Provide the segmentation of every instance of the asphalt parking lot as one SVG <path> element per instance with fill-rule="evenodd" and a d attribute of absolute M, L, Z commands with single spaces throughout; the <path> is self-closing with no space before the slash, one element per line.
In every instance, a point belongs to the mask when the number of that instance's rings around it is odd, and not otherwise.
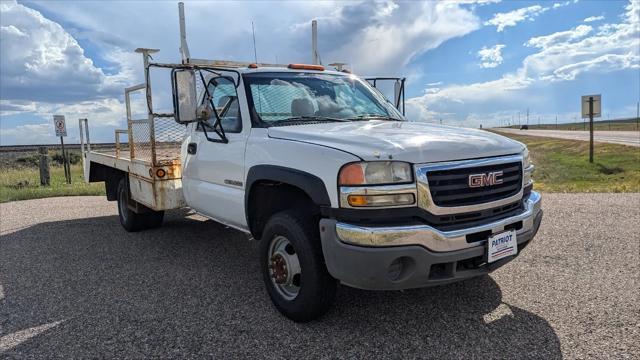
<path fill-rule="evenodd" d="M 440 287 L 397 292 L 369 292 L 339 286 L 336 304 L 325 317 L 309 324 L 296 324 L 281 316 L 270 303 L 258 270 L 257 241 L 247 241 L 245 235 L 182 210 L 168 214 L 163 228 L 140 233 L 126 233 L 119 225 L 115 204 L 98 197 L 80 197 L 34 200 L 0 204 L 0 357 L 17 358 L 160 357 L 315 358 L 330 357 L 513 358 L 640 358 L 639 256 L 640 252 L 640 194 L 544 194 L 545 216 L 538 236 L 519 258 L 489 276 Z"/>

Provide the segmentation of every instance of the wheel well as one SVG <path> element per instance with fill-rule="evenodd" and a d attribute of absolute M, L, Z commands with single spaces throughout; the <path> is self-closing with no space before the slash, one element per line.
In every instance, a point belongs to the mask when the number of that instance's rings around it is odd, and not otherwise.
<path fill-rule="evenodd" d="M 107 200 L 112 201 L 117 200 L 117 189 L 120 179 L 126 176 L 126 172 L 94 162 L 89 163 L 90 169 L 89 182 L 99 182 L 104 181 Z"/>
<path fill-rule="evenodd" d="M 305 191 L 295 186 L 280 182 L 268 180 L 255 181 L 251 187 L 248 198 L 247 215 L 249 228 L 252 234 L 255 239 L 260 239 L 265 225 L 269 218 L 274 214 L 287 209 L 295 208 L 312 216 L 318 216 L 320 212 L 320 208 Z"/>

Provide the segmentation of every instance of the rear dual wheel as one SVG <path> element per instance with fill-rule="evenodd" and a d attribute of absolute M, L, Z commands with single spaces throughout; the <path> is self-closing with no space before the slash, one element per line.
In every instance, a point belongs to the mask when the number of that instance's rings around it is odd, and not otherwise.
<path fill-rule="evenodd" d="M 124 176 L 119 182 L 117 192 L 118 213 L 121 225 L 129 232 L 135 232 L 148 229 L 160 227 L 163 221 L 164 211 L 154 211 L 149 209 L 145 212 L 141 213 L 137 213 L 129 208 L 130 198 L 130 194 L 129 185 L 127 180 Z"/>
<path fill-rule="evenodd" d="M 334 301 L 336 289 L 336 281 L 327 271 L 322 254 L 318 232 L 317 224 L 311 216 L 306 216 L 294 211 L 285 211 L 272 216 L 265 226 L 260 247 L 261 267 L 265 284 L 270 297 L 276 308 L 284 315 L 297 322 L 307 322 L 322 316 L 330 307 Z"/>

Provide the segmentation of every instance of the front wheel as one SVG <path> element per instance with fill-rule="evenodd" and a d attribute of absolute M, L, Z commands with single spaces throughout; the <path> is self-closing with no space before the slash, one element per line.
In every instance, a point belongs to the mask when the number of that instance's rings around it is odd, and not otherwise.
<path fill-rule="evenodd" d="M 318 236 L 317 223 L 309 216 L 299 215 L 292 211 L 285 211 L 271 217 L 265 227 L 262 238 L 260 249 L 261 267 L 265 284 L 270 297 L 277 309 L 284 315 L 297 322 L 305 322 L 313 320 L 324 314 L 332 304 L 335 297 L 336 287 L 336 280 L 332 278 L 326 269 Z"/>
<path fill-rule="evenodd" d="M 123 177 L 119 182 L 117 192 L 117 198 L 119 218 L 121 224 L 128 232 L 134 232 L 159 227 L 162 223 L 164 215 L 164 211 L 154 211 L 149 209 L 147 212 L 141 213 L 137 213 L 130 209 L 128 205 L 130 201 L 130 193 L 127 179 Z"/>

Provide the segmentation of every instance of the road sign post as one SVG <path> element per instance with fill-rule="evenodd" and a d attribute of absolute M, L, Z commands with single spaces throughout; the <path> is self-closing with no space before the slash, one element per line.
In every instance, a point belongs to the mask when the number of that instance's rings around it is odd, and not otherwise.
<path fill-rule="evenodd" d="M 593 159 L 594 145 L 593 138 L 594 126 L 593 121 L 594 117 L 601 117 L 601 95 L 587 95 L 582 97 L 582 101 L 581 105 L 582 113 L 582 119 L 589 118 L 590 143 L 589 148 L 589 162 L 593 164 Z"/>
<path fill-rule="evenodd" d="M 65 117 L 62 115 L 54 115 L 54 125 L 56 136 L 60 137 L 61 145 L 63 160 L 63 166 L 65 174 L 65 179 L 67 184 L 71 184 L 71 176 L 70 167 L 67 154 L 65 149 L 63 137 L 67 136 Z"/>
<path fill-rule="evenodd" d="M 48 148 L 45 146 L 40 146 L 39 149 L 40 158 L 39 159 L 39 164 L 40 182 L 41 186 L 50 186 L 50 170 L 49 165 Z"/>
<path fill-rule="evenodd" d="M 593 104 L 594 100 L 593 97 L 589 97 L 589 107 L 590 127 L 590 137 L 589 158 L 589 162 L 593 164 L 593 111 Z"/>

